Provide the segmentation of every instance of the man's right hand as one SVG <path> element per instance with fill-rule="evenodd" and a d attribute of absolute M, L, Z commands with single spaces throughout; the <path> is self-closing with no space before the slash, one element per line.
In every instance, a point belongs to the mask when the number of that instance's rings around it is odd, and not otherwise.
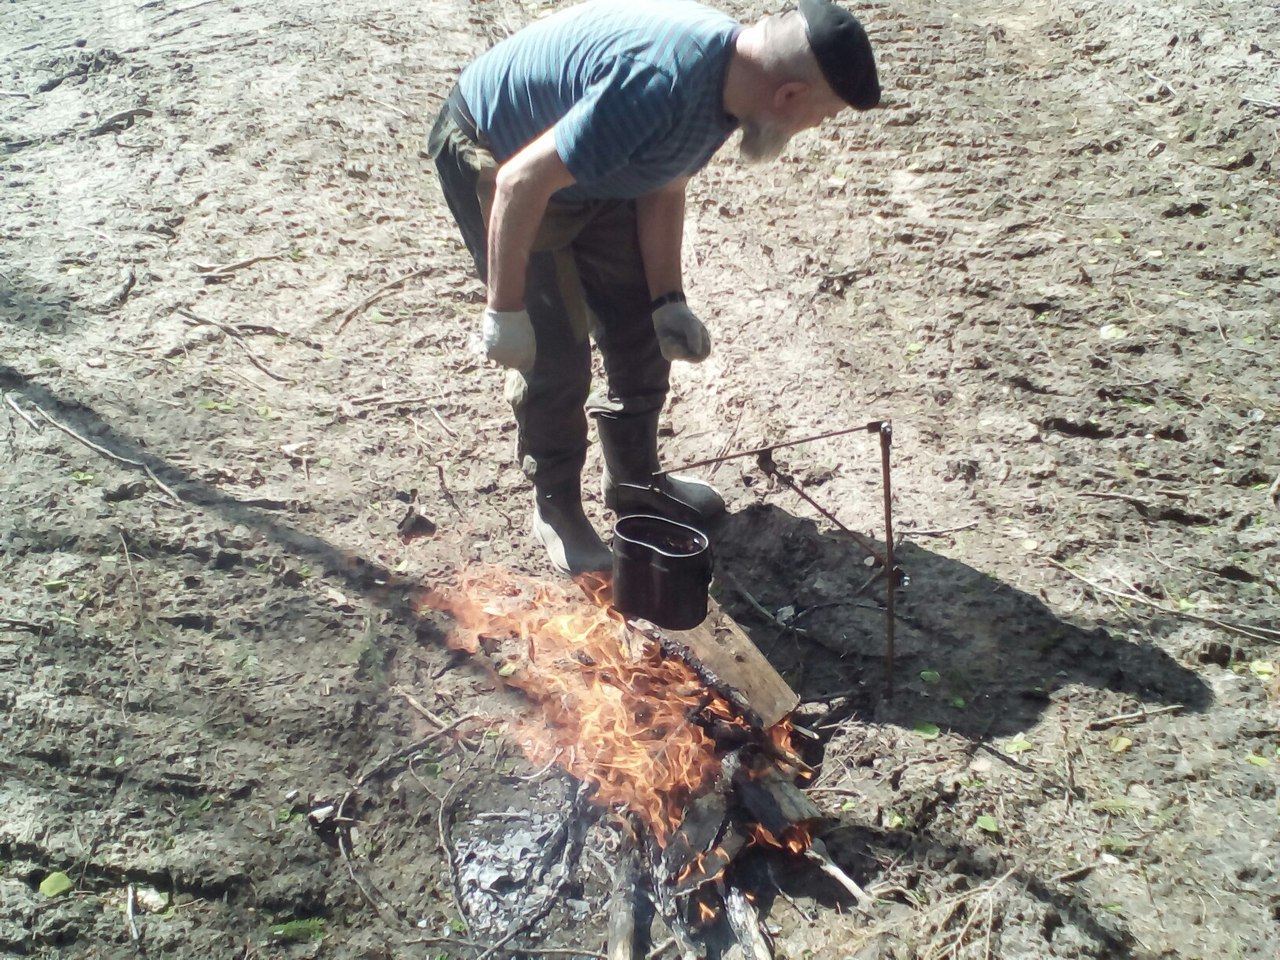
<path fill-rule="evenodd" d="M 523 372 L 531 371 L 536 357 L 536 348 L 534 332 L 527 310 L 499 311 L 486 307 L 483 315 L 482 326 L 481 349 L 485 357 L 507 367 Z"/>

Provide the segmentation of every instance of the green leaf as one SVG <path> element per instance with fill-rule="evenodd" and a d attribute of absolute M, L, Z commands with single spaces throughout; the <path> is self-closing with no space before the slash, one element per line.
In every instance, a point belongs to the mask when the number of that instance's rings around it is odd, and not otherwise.
<path fill-rule="evenodd" d="M 92 472 L 76 471 L 72 473 L 72 480 L 80 485 L 87 485 L 93 483 L 95 476 Z"/>
<path fill-rule="evenodd" d="M 924 683 L 933 684 L 940 682 L 941 676 L 937 671 L 931 670 L 924 670 L 919 673 L 920 678 Z"/>
<path fill-rule="evenodd" d="M 69 585 L 68 581 L 60 579 L 55 579 L 44 582 L 43 586 L 45 590 L 51 593 L 65 591 Z"/>
<path fill-rule="evenodd" d="M 1019 734 L 1007 741 L 1004 746 L 1004 752 L 1015 755 L 1027 752 L 1034 749 L 1034 745 L 1028 740 L 1023 735 Z"/>
<path fill-rule="evenodd" d="M 1269 765 L 1271 761 L 1267 758 L 1256 754 L 1249 754 L 1246 758 L 1247 762 L 1258 767 L 1265 767 Z"/>
<path fill-rule="evenodd" d="M 319 918 L 294 919 L 283 923 L 273 925 L 269 928 L 272 937 L 290 942 L 302 942 L 322 939 L 325 935 L 323 919 Z"/>
<path fill-rule="evenodd" d="M 1275 664 L 1267 660 L 1255 660 L 1250 662 L 1249 667 L 1252 673 L 1259 678 L 1267 679 L 1274 675 L 1276 671 Z"/>
<path fill-rule="evenodd" d="M 51 873 L 39 884 L 39 892 L 46 897 L 53 898 L 65 894 L 75 886 L 67 874 L 59 871 Z"/>
<path fill-rule="evenodd" d="M 995 817 L 988 815 L 979 815 L 976 820 L 976 825 L 982 830 L 989 833 L 995 834 L 1000 832 L 1000 827 Z"/>
<path fill-rule="evenodd" d="M 518 664 L 511 662 L 502 665 L 497 672 L 500 677 L 507 678 L 516 673 L 519 669 Z"/>
<path fill-rule="evenodd" d="M 968 704 L 963 696 L 954 696 L 949 701 L 950 706 L 958 709 L 962 709 Z"/>
<path fill-rule="evenodd" d="M 1122 735 L 1118 735 L 1109 742 L 1109 750 L 1113 753 L 1122 753 L 1128 750 L 1132 745 L 1133 741 L 1129 738 Z"/>
<path fill-rule="evenodd" d="M 924 739 L 929 740 L 936 739 L 940 733 L 940 728 L 935 724 L 928 722 L 918 722 L 914 728 L 915 732 Z"/>
<path fill-rule="evenodd" d="M 1122 855 L 1129 853 L 1134 849 L 1134 844 L 1127 838 L 1121 835 L 1113 834 L 1103 838 L 1101 842 L 1101 848 L 1105 851 L 1113 854 Z"/>
<path fill-rule="evenodd" d="M 321 457 L 316 462 L 317 466 L 321 468 L 328 468 L 332 466 L 332 459 L 328 457 Z"/>

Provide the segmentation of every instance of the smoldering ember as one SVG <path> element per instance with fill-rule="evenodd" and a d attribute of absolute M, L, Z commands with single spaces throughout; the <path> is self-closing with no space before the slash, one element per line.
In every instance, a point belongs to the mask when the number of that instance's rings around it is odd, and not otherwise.
<path fill-rule="evenodd" d="M 648 243 L 643 320 L 676 359 L 657 415 L 643 403 L 639 446 L 623 437 L 636 398 L 592 397 L 580 491 L 546 464 L 528 420 L 546 376 L 521 367 L 548 344 L 546 303 L 573 293 L 565 249 L 595 309 L 635 297 L 598 273 L 626 258 L 627 201 L 605 201 L 578 249 L 559 247 L 554 292 L 533 268 L 529 340 L 502 253 L 483 284 L 432 153 L 486 189 L 487 108 L 432 129 L 462 69 L 505 38 L 576 5 L 485 0 L 14 0 L 0 8 L 0 955 L 111 960 L 119 958 L 720 958 L 720 960 L 1270 960 L 1280 953 L 1280 19 L 1273 3 L 1209 0 L 885 1 L 847 8 L 866 27 L 880 102 L 873 110 L 858 33 L 818 0 L 774 23 L 769 43 L 797 37 L 816 68 L 770 99 L 763 71 L 724 73 L 717 132 L 741 120 L 748 153 L 770 153 L 776 132 L 758 118 L 817 126 L 797 132 L 774 161 L 746 163 L 733 136 L 684 188 L 679 264 Z M 497 222 L 568 169 L 585 175 L 566 123 L 556 150 L 523 154 L 498 176 Z M 632 24 L 656 9 L 746 50 L 765 34 L 735 31 L 684 0 L 610 1 Z M 613 146 L 641 132 L 654 64 L 610 62 L 605 83 L 628 78 Z M 696 477 L 702 510 L 673 507 L 646 446 L 655 430 L 661 468 Z M 607 362 L 618 383 L 648 383 L 658 364 L 651 338 Z M 678 190 L 644 195 L 634 209 L 668 225 Z M 713 2 L 743 26 L 788 5 Z M 706 61 L 714 41 L 678 64 L 673 77 Z"/>

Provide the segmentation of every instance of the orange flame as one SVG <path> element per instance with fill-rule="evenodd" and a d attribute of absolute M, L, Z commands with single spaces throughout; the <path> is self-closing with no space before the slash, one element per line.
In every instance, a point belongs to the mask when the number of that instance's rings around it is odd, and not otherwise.
<path fill-rule="evenodd" d="M 781 837 L 776 836 L 764 826 L 757 823 L 751 826 L 751 838 L 754 843 L 765 846 L 783 850 L 796 855 L 802 854 L 810 847 L 812 840 L 812 832 L 806 824 L 800 823 L 792 824 L 783 832 Z"/>
<path fill-rule="evenodd" d="M 721 772 L 715 742 L 694 719 L 703 712 L 729 722 L 739 721 L 729 704 L 708 688 L 689 666 L 676 658 L 665 658 L 656 643 L 642 637 L 631 657 L 621 649 L 622 619 L 606 606 L 592 605 L 573 587 L 536 582 L 499 571 L 461 573 L 454 587 L 426 592 L 420 603 L 452 614 L 457 624 L 447 643 L 476 656 L 490 667 L 500 682 L 522 692 L 535 708 L 517 724 L 516 735 L 527 757 L 538 766 L 556 762 L 576 777 L 596 786 L 595 802 L 630 809 L 642 818 L 662 847 L 682 818 L 686 804 Z"/>

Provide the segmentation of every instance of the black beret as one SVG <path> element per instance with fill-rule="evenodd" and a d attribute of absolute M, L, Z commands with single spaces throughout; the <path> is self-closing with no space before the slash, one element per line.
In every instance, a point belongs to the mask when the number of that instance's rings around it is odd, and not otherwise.
<path fill-rule="evenodd" d="M 868 37 L 860 22 L 846 10 L 826 0 L 799 0 L 799 9 L 805 20 L 808 40 L 824 76 L 835 93 L 852 106 L 860 110 L 872 109 L 880 102 L 880 89 L 874 57 Z"/>

